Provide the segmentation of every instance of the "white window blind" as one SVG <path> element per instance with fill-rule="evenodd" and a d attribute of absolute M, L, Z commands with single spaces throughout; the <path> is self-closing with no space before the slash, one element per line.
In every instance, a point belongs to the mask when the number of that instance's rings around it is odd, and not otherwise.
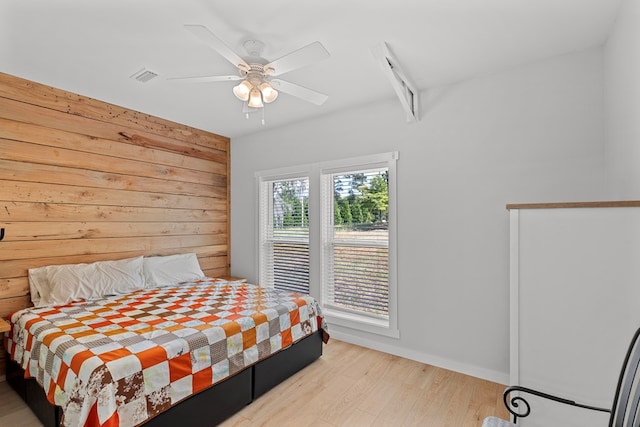
<path fill-rule="evenodd" d="M 388 325 L 389 319 L 390 273 L 389 252 L 389 169 L 385 164 L 374 168 L 345 170 L 322 173 L 323 235 L 323 279 L 324 305 L 330 309 L 378 320 Z"/>
<path fill-rule="evenodd" d="M 260 267 L 260 284 L 300 293 L 309 293 L 309 213 L 308 205 L 309 195 L 309 181 L 308 176 L 282 179 L 262 179 L 260 185 L 260 232 L 261 236 Z"/>

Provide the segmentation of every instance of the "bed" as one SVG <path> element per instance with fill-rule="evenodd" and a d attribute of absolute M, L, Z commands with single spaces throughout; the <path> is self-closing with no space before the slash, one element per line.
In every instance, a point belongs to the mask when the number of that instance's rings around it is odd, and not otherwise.
<path fill-rule="evenodd" d="M 11 329 L 4 340 L 10 359 L 7 365 L 7 380 L 46 426 L 131 426 L 143 424 L 150 426 L 201 424 L 213 425 L 223 420 L 320 356 L 329 334 L 318 304 L 311 296 L 279 291 L 237 281 L 203 277 L 194 255 L 176 264 L 176 258 L 122 260 L 113 270 L 110 263 L 47 267 L 29 272 L 35 306 L 15 312 L 10 318 Z"/>

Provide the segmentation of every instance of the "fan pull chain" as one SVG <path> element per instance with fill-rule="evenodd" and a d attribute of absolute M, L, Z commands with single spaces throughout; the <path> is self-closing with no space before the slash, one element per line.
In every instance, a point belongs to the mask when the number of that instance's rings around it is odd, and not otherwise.
<path fill-rule="evenodd" d="M 265 123 L 265 109 L 263 106 L 262 111 L 262 124 L 264 127 Z"/>

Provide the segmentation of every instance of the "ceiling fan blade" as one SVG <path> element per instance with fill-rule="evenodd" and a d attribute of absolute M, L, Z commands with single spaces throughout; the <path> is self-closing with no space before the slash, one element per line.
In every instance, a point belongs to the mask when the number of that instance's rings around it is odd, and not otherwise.
<path fill-rule="evenodd" d="M 273 79 L 269 81 L 275 89 L 294 96 L 317 105 L 322 105 L 328 98 L 328 96 L 324 94 L 307 88 L 287 81 L 277 79 Z"/>
<path fill-rule="evenodd" d="M 329 57 L 329 53 L 320 42 L 317 41 L 290 53 L 265 65 L 264 68 L 266 74 L 277 76 L 286 73 L 295 69 L 301 68 Z"/>
<path fill-rule="evenodd" d="M 206 27 L 201 25 L 186 24 L 184 27 L 193 34 L 211 47 L 240 70 L 247 72 L 250 68 L 248 64 L 230 48 L 226 45 L 227 44 Z"/>
<path fill-rule="evenodd" d="M 235 75 L 225 75 L 221 76 L 208 76 L 186 77 L 170 77 L 166 80 L 174 80 L 183 82 L 194 83 L 210 82 L 229 81 L 234 81 L 241 80 L 243 77 Z"/>

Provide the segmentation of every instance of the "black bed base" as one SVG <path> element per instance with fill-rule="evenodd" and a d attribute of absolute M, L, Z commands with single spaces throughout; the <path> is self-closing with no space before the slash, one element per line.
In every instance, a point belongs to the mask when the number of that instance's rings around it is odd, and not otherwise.
<path fill-rule="evenodd" d="M 203 425 L 212 426 L 220 423 L 269 390 L 314 361 L 322 355 L 322 339 L 321 330 L 287 348 L 217 384 L 210 388 L 190 397 L 144 423 L 144 427 L 161 427 L 175 425 L 182 427 L 194 427 Z M 43 390 L 33 378 L 25 379 L 23 370 L 17 363 L 7 358 L 6 380 L 11 386 L 24 400 L 45 427 L 59 427 L 62 414 L 61 408 L 50 404 Z"/>

